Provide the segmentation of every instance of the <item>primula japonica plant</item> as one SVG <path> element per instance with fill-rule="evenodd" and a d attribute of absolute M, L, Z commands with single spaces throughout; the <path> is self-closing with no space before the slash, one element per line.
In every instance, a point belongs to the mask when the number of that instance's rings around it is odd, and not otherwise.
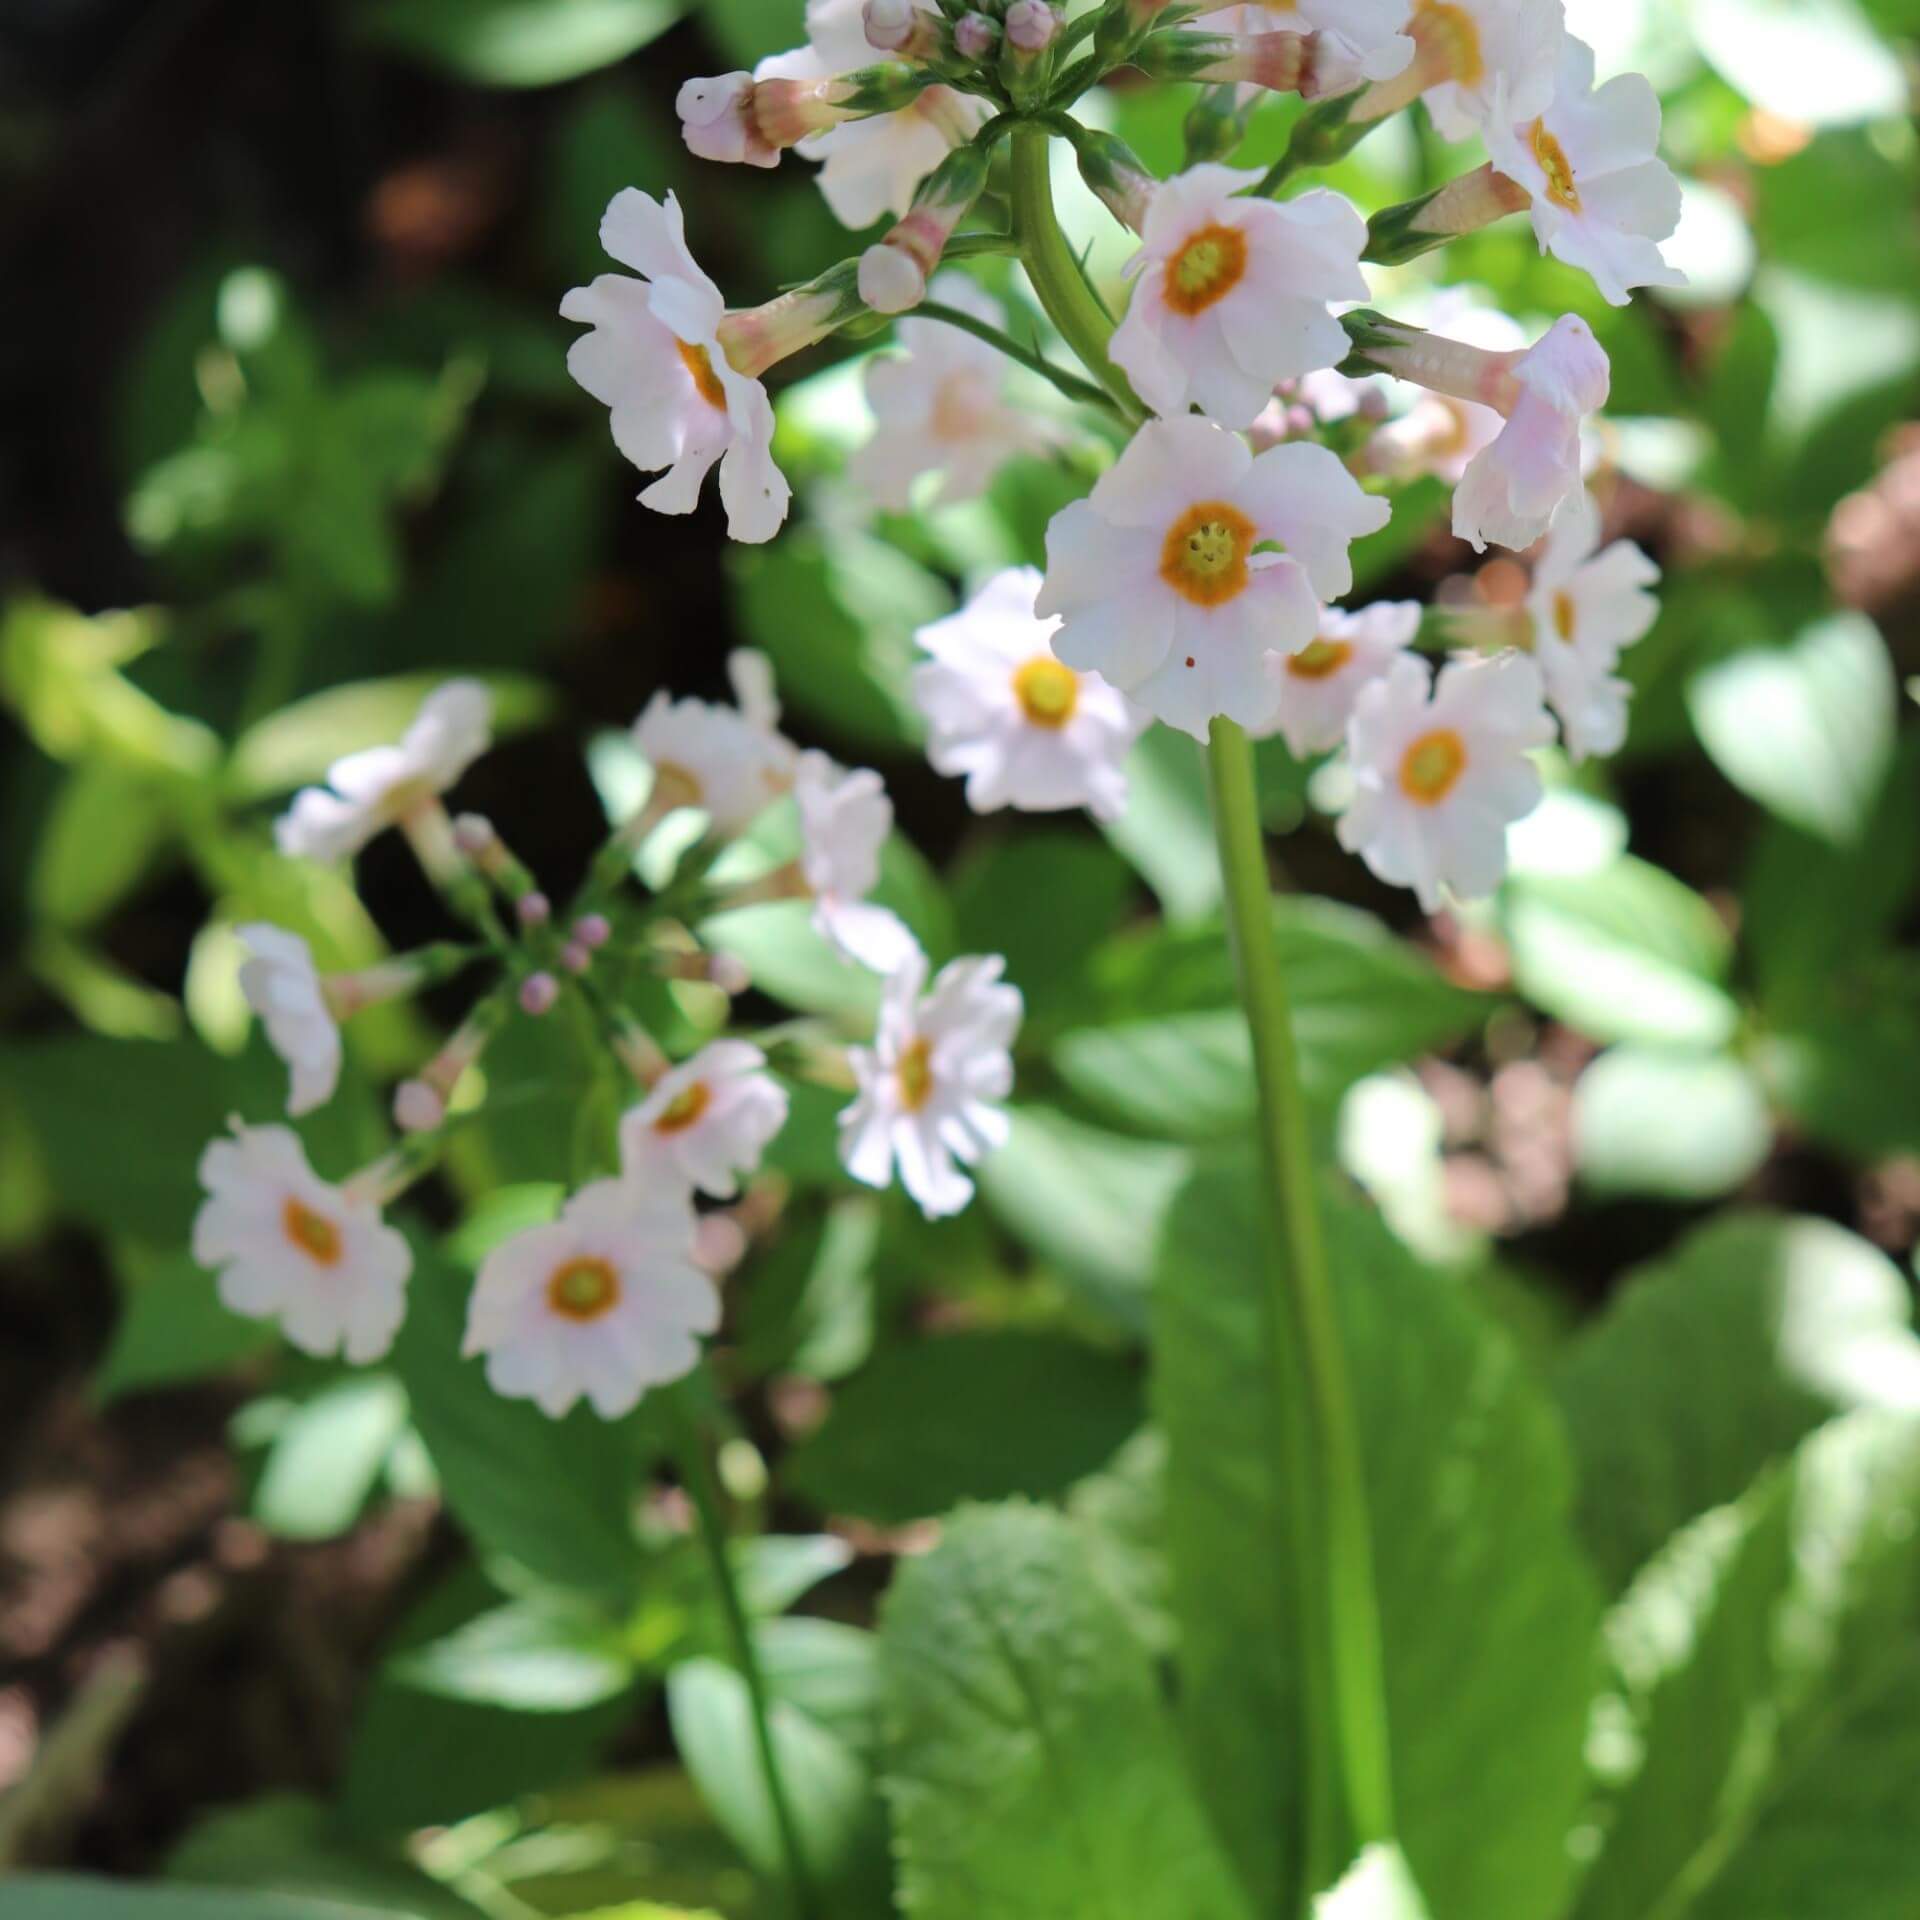
<path fill-rule="evenodd" d="M 515 1028 L 563 1024 L 580 1039 L 570 1187 L 488 1238 L 460 1312 L 460 1354 L 492 1390 L 570 1431 L 652 1410 L 702 1542 L 732 1695 L 674 1694 L 676 1731 L 732 1719 L 747 1769 L 738 1837 L 773 1913 L 1178 1920 L 1555 1920 L 1826 1911 L 1754 1894 L 1808 1868 L 1795 1840 L 1817 1817 L 1873 1824 L 1846 1784 L 1814 1790 L 1823 1745 L 1884 1711 L 1872 1624 L 1913 1617 L 1920 1572 L 1895 1520 L 1920 1484 L 1920 1449 L 1861 1371 L 1917 1365 L 1883 1275 L 1855 1276 L 1851 1358 L 1826 1344 L 1786 1243 L 1710 1247 L 1702 1279 L 1770 1264 L 1765 1318 L 1798 1373 L 1762 1444 L 1680 1447 L 1688 1383 L 1675 1371 L 1645 1447 L 1614 1430 L 1606 1343 L 1566 1385 L 1566 1419 L 1638 1492 L 1590 1484 L 1576 1544 L 1560 1431 L 1501 1338 L 1433 1284 L 1336 1184 L 1305 1079 L 1256 777 L 1255 742 L 1284 742 L 1351 854 L 1430 913 L 1473 910 L 1506 876 L 1509 832 L 1542 804 L 1541 756 L 1606 757 L 1627 739 L 1622 656 L 1653 625 L 1658 569 L 1631 541 L 1608 541 L 1590 424 L 1609 399 L 1609 360 L 1580 316 L 1533 328 L 1456 300 L 1417 325 L 1375 304 L 1382 274 L 1498 221 L 1519 220 L 1613 304 L 1680 280 L 1660 252 L 1680 217 L 1652 87 L 1632 74 L 1603 83 L 1555 0 L 1328 0 L 1217 11 L 1116 0 L 1069 17 L 1045 1 L 811 0 L 806 47 L 680 89 L 685 143 L 701 160 L 774 168 L 795 148 L 846 226 L 893 222 L 873 245 L 758 307 L 729 307 L 675 196 L 622 190 L 600 226 L 612 270 L 565 295 L 571 367 L 661 514 L 693 513 L 711 477 L 735 540 L 769 542 L 790 514 L 766 373 L 829 338 L 894 336 L 865 370 L 875 428 L 848 477 L 883 507 L 977 499 L 1012 458 L 1063 455 L 1100 472 L 1044 529 L 1045 567 L 1002 570 L 921 633 L 912 687 L 932 763 L 975 809 L 1127 816 L 1127 759 L 1151 727 L 1191 736 L 1206 765 L 1231 953 L 1259 1098 L 1247 1150 L 1199 1171 L 1167 1217 L 1151 1315 L 1156 1427 L 1064 1515 L 1024 1504 L 962 1512 L 884 1603 L 881 1756 L 893 1879 L 876 1887 L 871 1809 L 807 1734 L 755 1621 L 789 1585 L 731 1535 L 707 1345 L 762 1218 L 757 1178 L 802 1098 L 831 1101 L 844 1172 L 949 1222 L 1008 1139 L 1024 999 L 997 953 L 936 961 L 879 892 L 894 812 L 880 776 L 788 739 L 767 660 L 736 652 L 731 704 L 658 696 L 630 729 L 649 778 L 564 902 L 512 851 L 513 822 L 451 811 L 447 797 L 491 744 L 488 691 L 463 679 L 433 691 L 400 742 L 343 758 L 278 821 L 283 855 L 337 867 L 396 829 L 464 936 L 335 975 L 284 927 L 242 924 L 240 986 L 286 1069 L 289 1119 L 324 1109 L 341 1078 L 343 1021 L 409 995 L 466 996 L 452 1034 L 392 1095 L 393 1146 L 361 1167 L 313 1167 L 298 1133 L 255 1114 L 206 1146 L 193 1250 L 227 1304 L 309 1353 L 369 1365 L 420 1330 L 415 1238 L 385 1214 L 521 1088 L 498 1060 Z M 1441 482 L 1461 541 L 1533 554 L 1525 590 L 1500 605 L 1353 604 L 1355 544 L 1385 533 L 1406 490 Z M 753 1028 L 728 915 L 789 902 L 877 1010 L 857 1039 L 822 1019 Z M 1447 143 L 1482 142 L 1488 162 L 1372 218 L 1313 177 L 1418 104 Z M 1163 180 L 1076 109 L 1116 74 L 1192 89 L 1185 167 Z M 1113 306 L 1055 213 L 1058 155 L 1135 243 Z M 1067 355 L 1020 341 L 967 263 L 1016 260 Z M 1264 173 L 1224 165 L 1263 99 L 1301 97 L 1286 154 Z M 1652 1367 L 1677 1369 L 1652 1296 L 1605 1336 Z M 663 981 L 706 994 L 697 1042 L 649 1017 Z M 1054 417 L 1008 397 L 1012 368 L 1058 390 Z M 1757 1702 L 1747 1724 L 1707 1723 L 1722 1684 Z M 1496 1514 L 1449 1509 L 1450 1466 Z M 1920 1707 L 1910 1656 L 1883 1696 Z M 1510 1648 L 1499 1684 L 1450 1689 Z"/>

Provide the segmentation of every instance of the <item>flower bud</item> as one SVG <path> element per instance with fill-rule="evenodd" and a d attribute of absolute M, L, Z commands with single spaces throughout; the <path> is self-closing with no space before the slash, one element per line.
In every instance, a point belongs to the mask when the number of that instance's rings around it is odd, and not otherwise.
<path fill-rule="evenodd" d="M 891 52 L 904 48 L 913 35 L 916 18 L 920 11 L 914 0 L 865 0 L 862 18 L 868 44 L 879 50 Z"/>
<path fill-rule="evenodd" d="M 983 61 L 991 56 L 1001 37 L 1001 24 L 989 15 L 978 11 L 972 11 L 962 16 L 954 27 L 954 46 L 957 53 L 968 60 Z"/>
<path fill-rule="evenodd" d="M 1148 209 L 1158 182 L 1128 146 L 1116 137 L 1091 129 L 1081 129 L 1074 141 L 1079 170 L 1085 183 L 1121 223 L 1137 233 L 1143 231 Z"/>
<path fill-rule="evenodd" d="M 859 268 L 858 285 L 862 301 L 876 313 L 891 315 L 905 312 L 920 304 L 927 291 L 927 275 L 906 251 L 877 242 L 862 254 Z"/>
<path fill-rule="evenodd" d="M 572 939 L 592 951 L 605 946 L 612 936 L 611 923 L 604 914 L 595 912 L 584 916 L 575 922 L 572 931 Z"/>
<path fill-rule="evenodd" d="M 530 930 L 546 924 L 551 918 L 551 904 L 546 894 L 536 891 L 522 895 L 515 905 L 516 916 L 522 927 Z"/>
<path fill-rule="evenodd" d="M 444 1123 L 446 1107 L 444 1097 L 422 1079 L 410 1079 L 401 1083 L 395 1093 L 392 1111 L 395 1125 L 403 1132 L 415 1133 L 432 1131 Z"/>
<path fill-rule="evenodd" d="M 899 110 L 912 104 L 935 77 L 927 71 L 899 61 L 882 62 L 844 75 L 815 80 L 772 78 L 754 83 L 745 110 L 759 139 L 772 149 L 780 150 L 853 119 Z"/>
<path fill-rule="evenodd" d="M 1049 48 L 1061 29 L 1061 18 L 1047 0 L 1016 0 L 1008 9 L 1004 20 L 1008 45 L 1026 55 L 1037 55 Z"/>
<path fill-rule="evenodd" d="M 592 965 L 592 951 L 588 946 L 576 940 L 570 940 L 562 947 L 559 957 L 560 964 L 568 971 L 577 976 L 584 976 Z"/>
<path fill-rule="evenodd" d="M 972 145 L 955 148 L 918 187 L 908 214 L 859 262 L 858 289 L 867 306 L 879 313 L 900 313 L 918 305 L 925 296 L 927 284 L 954 230 L 972 207 L 986 183 L 990 161 Z"/>
<path fill-rule="evenodd" d="M 496 844 L 497 836 L 492 824 L 485 816 L 470 812 L 457 815 L 453 822 L 453 840 L 463 854 L 475 859 L 482 857 Z"/>
<path fill-rule="evenodd" d="M 680 89 L 675 103 L 685 144 L 696 157 L 723 163 L 744 163 L 766 168 L 778 166 L 780 152 L 760 136 L 752 110 L 755 85 L 751 74 L 739 71 L 715 77 L 689 79 Z"/>
<path fill-rule="evenodd" d="M 541 971 L 529 975 L 520 985 L 517 997 L 521 1011 L 532 1017 L 541 1017 L 550 1011 L 559 998 L 560 984 L 551 972 Z"/>

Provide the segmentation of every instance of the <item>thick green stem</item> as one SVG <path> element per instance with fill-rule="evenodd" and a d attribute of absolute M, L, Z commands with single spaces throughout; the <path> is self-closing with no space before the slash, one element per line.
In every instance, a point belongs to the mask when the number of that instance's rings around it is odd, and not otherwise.
<path fill-rule="evenodd" d="M 1290 1358 L 1281 1385 L 1305 1393 L 1326 1575 L 1320 1606 L 1332 1739 L 1344 1797 L 1348 1839 L 1362 1847 L 1391 1836 L 1393 1821 L 1386 1707 L 1364 1475 L 1325 1246 L 1313 1151 L 1289 1000 L 1275 945 L 1270 887 L 1252 750 L 1244 731 L 1230 720 L 1213 721 L 1209 771 L 1232 943 L 1253 1046 L 1260 1105 L 1260 1147 L 1277 1251 L 1275 1318 L 1286 1325 Z"/>
<path fill-rule="evenodd" d="M 757 1750 L 787 1872 L 796 1920 L 823 1920 L 772 1734 L 770 1696 L 733 1565 L 729 1536 L 705 1436 L 697 1422 L 690 1418 L 680 1450 L 681 1478 L 696 1511 L 701 1537 L 737 1664 L 748 1692 Z"/>

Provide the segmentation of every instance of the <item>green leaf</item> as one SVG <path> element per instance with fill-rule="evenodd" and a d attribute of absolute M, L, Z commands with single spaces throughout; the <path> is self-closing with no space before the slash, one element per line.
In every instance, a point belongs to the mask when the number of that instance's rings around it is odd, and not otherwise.
<path fill-rule="evenodd" d="M 1865 1161 L 1920 1149 L 1920 971 L 1910 954 L 1886 955 L 1851 978 L 1828 979 L 1825 1004 L 1796 1023 L 1787 1023 L 1762 1041 L 1756 1064 L 1775 1099 L 1812 1138 Z"/>
<path fill-rule="evenodd" d="M 1218 853 L 1214 841 L 1204 765 L 1197 744 L 1169 727 L 1152 727 L 1141 737 L 1127 763 L 1130 802 L 1120 820 L 1102 826 L 1108 839 L 1152 887 L 1171 921 L 1192 921 L 1217 909 L 1223 895 Z"/>
<path fill-rule="evenodd" d="M 397 1382 L 388 1375 L 368 1372 L 337 1380 L 288 1410 L 273 1435 L 252 1503 L 253 1516 L 272 1532 L 296 1540 L 329 1539 L 347 1531 L 359 1517 L 407 1424 L 407 1397 Z"/>
<path fill-rule="evenodd" d="M 931 1554 L 905 1565 L 884 1605 L 882 1634 L 889 1739 L 885 1786 L 895 1820 L 902 1906 L 922 1920 L 1057 1920 L 1240 1920 L 1246 1912 L 1192 1797 L 1149 1662 L 1117 1602 L 1092 1576 L 1074 1525 L 1036 1508 L 1011 1507 L 963 1512 Z"/>
<path fill-rule="evenodd" d="M 106 761 L 90 761 L 75 769 L 60 786 L 41 830 L 30 879 L 29 903 L 36 916 L 73 931 L 90 927 L 148 878 L 178 832 L 174 783 Z"/>
<path fill-rule="evenodd" d="M 1732 939 L 1708 902 L 1661 869 L 1629 856 L 1596 873 L 1576 876 L 1517 875 L 1503 892 L 1503 915 L 1518 987 L 1534 1004 L 1596 1040 L 1715 1049 L 1733 1036 L 1739 1012 L 1725 984 L 1732 960 Z"/>
<path fill-rule="evenodd" d="M 299 1898 L 279 1893 L 136 1885 L 120 1880 L 63 1875 L 23 1875 L 9 1880 L 4 1899 L 5 1920 L 420 1920 L 417 1911 L 393 1906 L 370 1907 L 358 1901 L 348 1904 L 333 1899 Z"/>
<path fill-rule="evenodd" d="M 534 1713 L 575 1712 L 621 1696 L 634 1683 L 635 1669 L 617 1634 L 598 1613 L 554 1599 L 534 1598 L 479 1615 L 449 1634 L 398 1659 L 391 1669 L 394 1678 L 421 1691 L 452 1699 Z"/>
<path fill-rule="evenodd" d="M 1788 822 L 1834 845 L 1857 842 L 1885 780 L 1895 743 L 1897 688 L 1885 641 L 1872 621 L 1859 614 L 1838 614 L 1808 631 L 1790 650 L 1754 649 L 1709 668 L 1692 681 L 1687 694 L 1695 727 L 1710 757 L 1735 786 Z"/>
<path fill-rule="evenodd" d="M 1140 1388 L 1127 1361 L 1065 1336 L 1008 1330 L 962 1333 L 890 1350 L 837 1392 L 825 1423 L 789 1457 L 784 1476 L 788 1485 L 826 1513 L 854 1515 L 886 1526 L 940 1513 L 964 1501 L 1054 1495 L 1104 1464 L 1140 1422 Z"/>
<path fill-rule="evenodd" d="M 1506 1335 L 1470 1311 L 1446 1281 L 1418 1267 L 1372 1215 L 1342 1204 L 1327 1209 L 1331 1261 L 1365 1463 L 1381 1621 L 1400 1839 L 1438 1920 L 1531 1920 L 1554 1910 L 1571 1874 L 1564 1839 L 1580 1800 L 1596 1595 L 1572 1538 L 1563 1439 Z M 1187 1732 L 1208 1799 L 1260 1912 L 1282 1911 L 1300 1864 L 1289 1857 L 1289 1811 L 1298 1806 L 1296 1630 L 1298 1582 L 1322 1571 L 1301 1565 L 1294 1547 L 1288 1448 L 1308 1443 L 1276 1399 L 1265 1310 L 1266 1230 L 1252 1169 L 1230 1164 L 1200 1171 L 1169 1221 L 1157 1277 L 1154 1406 L 1169 1443 L 1167 1528 Z"/>
<path fill-rule="evenodd" d="M 1642 1194 L 1674 1199 L 1711 1199 L 1737 1189 L 1764 1164 L 1772 1148 L 1773 1127 L 1765 1096 L 1750 1070 L 1732 1057 L 1627 1047 L 1603 1055 L 1582 1074 L 1575 1093 L 1575 1135 L 1581 1179 L 1593 1192 Z"/>
<path fill-rule="evenodd" d="M 680 14 L 679 0 L 362 0 L 354 21 L 363 38 L 481 85 L 531 87 L 554 85 L 623 60 L 658 37 Z"/>
<path fill-rule="evenodd" d="M 119 1250 L 114 1263 L 122 1285 L 122 1303 L 109 1348 L 93 1380 L 93 1394 L 103 1405 L 130 1393 L 218 1374 L 275 1344 L 275 1334 L 269 1324 L 233 1313 L 221 1303 L 212 1277 L 184 1254 L 160 1259 L 132 1245 Z"/>
<path fill-rule="evenodd" d="M 1580 1529 L 1603 1576 L 1616 1591 L 1682 1524 L 1741 1495 L 1767 1466 L 1835 1413 L 1859 1407 L 1920 1405 L 1920 1341 L 1913 1332 L 1911 1295 L 1899 1271 L 1869 1244 L 1824 1221 L 1764 1215 L 1726 1217 L 1690 1236 L 1667 1259 L 1630 1277 L 1603 1318 L 1569 1348 L 1557 1382 L 1580 1470 Z"/>
<path fill-rule="evenodd" d="M 413 1421 L 434 1462 L 447 1502 L 482 1552 L 500 1554 L 559 1586 L 618 1595 L 628 1591 L 641 1565 L 630 1518 L 640 1461 L 635 1423 L 604 1423 L 583 1406 L 555 1422 L 527 1401 L 500 1397 L 486 1383 L 482 1362 L 461 1355 L 467 1288 L 464 1275 L 442 1258 L 418 1251 L 407 1316 L 393 1351 L 393 1364 L 408 1392 Z"/>

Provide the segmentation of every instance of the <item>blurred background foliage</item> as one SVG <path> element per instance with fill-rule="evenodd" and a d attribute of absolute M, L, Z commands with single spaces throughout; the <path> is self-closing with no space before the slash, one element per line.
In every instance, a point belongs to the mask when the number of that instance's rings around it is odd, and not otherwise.
<path fill-rule="evenodd" d="M 504 741 L 462 791 L 561 892 L 636 779 L 622 729 L 657 686 L 715 695 L 732 644 L 773 656 L 795 733 L 885 772 L 903 821 L 884 890 L 934 953 L 1004 950 L 1029 1002 L 1014 1145 L 986 1169 L 982 1206 L 940 1233 L 839 1176 L 828 1098 L 802 1089 L 776 1156 L 786 1200 L 731 1291 L 724 1371 L 737 1427 L 728 1488 L 774 1528 L 747 1555 L 790 1742 L 855 1892 L 875 1868 L 873 1595 L 919 1523 L 961 1499 L 1067 1493 L 1124 1542 L 1139 1455 L 1140 1378 L 1154 1237 L 1197 1151 L 1243 1134 L 1253 1106 L 1197 761 L 1164 729 L 1142 743 L 1122 824 L 973 818 L 918 757 L 911 636 L 985 569 L 1040 558 L 1045 521 L 1096 469 L 1092 446 L 1008 469 L 981 504 L 877 518 L 842 477 L 865 426 L 857 347 L 835 344 L 782 368 L 780 451 L 801 502 L 776 545 L 728 548 L 713 510 L 676 522 L 641 513 L 600 411 L 567 379 L 559 294 L 599 270 L 598 214 L 622 185 L 681 193 L 704 261 L 743 305 L 854 250 L 794 159 L 775 175 L 699 166 L 677 140 L 676 86 L 800 40 L 800 0 L 13 0 L 0 19 L 0 743 L 0 1784 L 56 1783 L 0 1812 L 0 1855 L 363 1895 L 424 1913 L 580 1914 L 630 1895 L 742 1913 L 773 1846 L 733 1674 L 670 1499 L 631 1537 L 624 1490 L 655 1441 L 494 1401 L 458 1360 L 453 1282 L 567 1176 L 568 1040 L 521 1023 L 491 1066 L 550 1088 L 471 1127 L 421 1226 L 415 1312 L 388 1368 L 369 1375 L 300 1359 L 221 1309 L 183 1251 L 199 1148 L 230 1110 L 265 1116 L 279 1085 L 237 999 L 233 923 L 271 917 L 344 966 L 441 931 L 391 846 L 363 861 L 360 885 L 276 857 L 272 811 L 340 751 L 395 734 L 436 674 L 476 669 L 497 688 Z M 1336 850 L 1285 753 L 1264 749 L 1265 805 L 1296 893 L 1278 912 L 1326 1137 L 1408 1247 L 1480 1294 L 1547 1368 L 1576 1320 L 1646 1261 L 1735 1259 L 1699 1223 L 1723 1201 L 1829 1222 L 1741 1244 L 1748 1269 L 1909 1277 L 1920 1208 L 1920 734 L 1909 695 L 1920 665 L 1920 143 L 1912 120 L 1919 0 L 1575 0 L 1574 27 L 1659 86 L 1688 211 L 1674 250 L 1693 287 L 1616 312 L 1509 222 L 1437 258 L 1512 314 L 1586 313 L 1614 359 L 1602 493 L 1668 573 L 1660 625 L 1629 657 L 1635 731 L 1617 764 L 1558 775 L 1497 902 L 1429 926 Z M 356 1024 L 346 1096 L 302 1127 L 329 1172 L 377 1149 L 382 1087 L 432 1045 L 418 1009 Z M 871 996 L 776 907 L 724 929 L 774 1006 L 860 1018 Z M 1363 595 L 1429 598 L 1468 563 L 1431 488 L 1359 555 Z M 1454 160 L 1412 120 L 1364 145 L 1332 181 L 1374 208 L 1436 184 Z M 1181 90 L 1116 87 L 1094 109 L 1162 172 L 1181 157 Z M 710 997 L 660 988 L 656 1024 L 688 1043 L 716 1019 Z M 1069 176 L 1060 191 L 1104 272 L 1127 247 Z M 1245 163 L 1280 151 L 1290 104 L 1256 115 Z M 1417 307 L 1432 262 L 1381 281 L 1379 305 Z M 1020 332 L 1042 326 L 1004 263 L 986 265 Z M 1523 576 L 1495 560 L 1470 591 L 1511 599 Z M 425 1831 L 404 1867 L 362 1844 Z"/>

